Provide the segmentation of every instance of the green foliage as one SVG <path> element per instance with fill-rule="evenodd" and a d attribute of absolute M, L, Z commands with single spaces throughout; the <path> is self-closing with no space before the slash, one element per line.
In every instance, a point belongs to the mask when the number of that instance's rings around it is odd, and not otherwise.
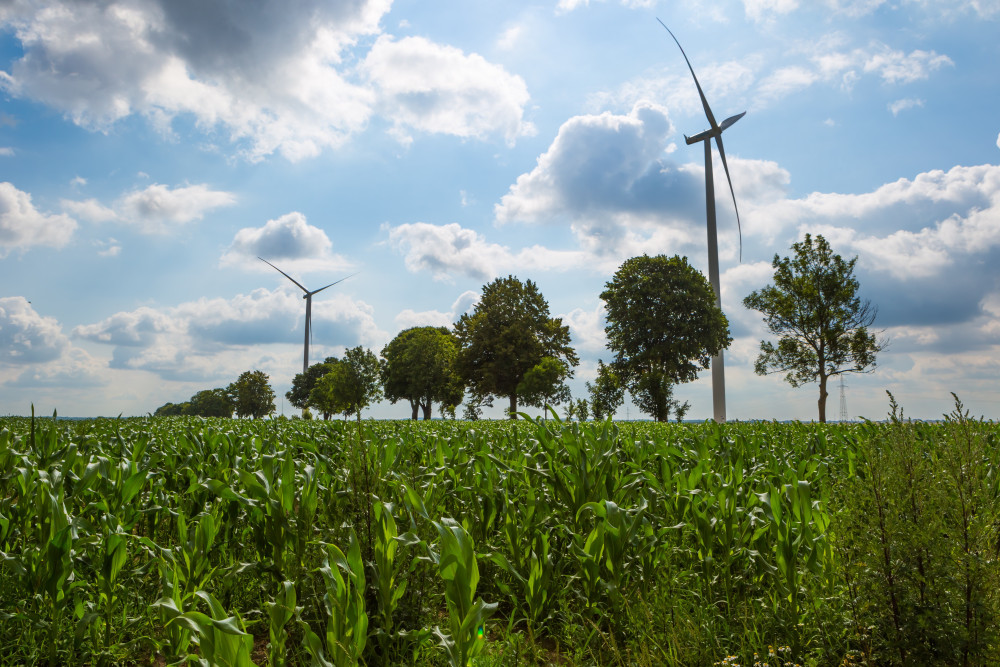
<path fill-rule="evenodd" d="M 482 297 L 471 314 L 464 314 L 455 325 L 455 336 L 458 342 L 457 371 L 476 396 L 505 397 L 509 399 L 509 417 L 515 419 L 519 397 L 518 387 L 529 371 L 547 357 L 555 358 L 571 368 L 578 364 L 577 356 L 571 347 L 569 329 L 560 318 L 550 318 L 548 305 L 535 283 L 529 280 L 523 283 L 513 276 L 497 279 L 483 287 Z"/>
<path fill-rule="evenodd" d="M 516 390 L 523 404 L 543 408 L 543 416 L 550 405 L 557 405 L 571 400 L 569 389 L 565 382 L 571 373 L 569 366 L 565 362 L 553 357 L 544 357 L 540 362 L 526 372 Z"/>
<path fill-rule="evenodd" d="M 305 373 L 299 373 L 294 376 L 291 388 L 285 395 L 293 407 L 304 410 L 310 407 L 310 394 L 320 378 L 331 370 L 337 362 L 337 357 L 328 357 L 322 362 L 310 365 Z"/>
<path fill-rule="evenodd" d="M 615 352 L 614 367 L 641 409 L 658 421 L 666 421 L 669 416 L 673 384 L 695 380 L 699 370 L 709 368 L 710 358 L 729 345 L 728 321 L 717 305 L 714 293 L 706 278 L 687 263 L 686 257 L 644 256 L 630 258 L 620 267 L 601 295 L 606 307 L 606 331 L 609 348 Z"/>
<path fill-rule="evenodd" d="M 957 403 L 943 423 L 909 423 L 895 409 L 890 422 L 840 425 L 756 423 L 698 424 L 526 421 L 343 422 L 151 418 L 72 422 L 0 417 L 0 653 L 5 664 L 250 664 L 251 654 L 271 664 L 462 665 L 559 664 L 593 665 L 840 664 L 999 664 L 1000 565 L 995 557 L 999 516 L 1000 426 L 973 418 Z"/>
<path fill-rule="evenodd" d="M 829 377 L 852 372 L 871 372 L 876 366 L 876 354 L 888 344 L 869 331 L 878 310 L 858 296 L 859 284 L 853 273 L 857 256 L 848 261 L 834 253 L 824 237 L 806 234 L 804 240 L 793 244 L 794 257 L 781 258 L 776 254 L 773 260 L 774 284 L 753 292 L 742 301 L 747 308 L 762 312 L 769 332 L 780 337 L 777 344 L 761 340 L 761 352 L 755 363 L 756 374 L 785 373 L 785 380 L 794 387 L 815 381 L 819 382 L 818 414 L 820 423 L 826 421 L 827 382 Z"/>
<path fill-rule="evenodd" d="M 430 419 L 433 402 L 440 402 L 444 407 L 453 409 L 461 402 L 464 390 L 455 368 L 457 345 L 454 337 L 447 328 L 426 326 L 407 329 L 401 332 L 383 348 L 381 355 L 385 361 L 382 371 L 382 380 L 386 398 L 394 403 L 400 400 L 408 400 L 412 410 L 411 419 L 417 419 L 418 410 L 422 410 L 424 420 Z"/>
<path fill-rule="evenodd" d="M 235 413 L 239 417 L 248 417 L 257 419 L 273 413 L 276 409 L 274 401 L 275 395 L 269 383 L 269 377 L 261 370 L 243 372 L 234 383 L 230 384 L 226 391 L 232 398 Z"/>
<path fill-rule="evenodd" d="M 587 382 L 586 387 L 590 397 L 590 405 L 595 420 L 600 421 L 613 416 L 618 407 L 623 403 L 625 390 L 623 382 L 612 366 L 605 365 L 603 360 L 599 360 L 597 377 L 594 384 Z"/>
<path fill-rule="evenodd" d="M 223 387 L 209 390 L 202 390 L 192 396 L 187 407 L 183 413 L 187 415 L 207 417 L 221 417 L 228 418 L 232 417 L 235 407 L 233 398 Z"/>
<path fill-rule="evenodd" d="M 347 350 L 343 359 L 334 365 L 332 369 L 318 381 L 310 396 L 310 402 L 323 412 L 331 414 L 342 412 L 346 415 L 356 415 L 358 422 L 361 418 L 361 411 L 370 404 L 381 400 L 383 392 L 380 380 L 381 372 L 381 365 L 374 353 L 360 346 Z"/>
<path fill-rule="evenodd" d="M 865 437 L 860 439 L 856 464 L 858 473 L 843 489 L 842 537 L 837 544 L 851 601 L 852 620 L 860 635 L 859 647 L 864 655 L 879 656 L 882 664 L 905 665 L 983 665 L 995 662 L 1000 638 L 998 627 L 1000 572 L 996 562 L 997 528 L 1000 523 L 1000 499 L 996 492 L 997 433 L 995 426 L 970 417 L 956 396 L 954 410 L 940 427 L 907 421 L 890 393 L 891 409 L 888 424 L 865 423 Z"/>

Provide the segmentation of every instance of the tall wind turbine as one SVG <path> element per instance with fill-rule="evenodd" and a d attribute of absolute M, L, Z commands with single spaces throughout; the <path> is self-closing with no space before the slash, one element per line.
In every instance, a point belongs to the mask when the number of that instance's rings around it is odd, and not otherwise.
<path fill-rule="evenodd" d="M 303 375 L 307 372 L 308 367 L 309 347 L 311 336 L 311 308 L 312 296 L 349 278 L 349 276 L 318 289 L 311 291 L 307 290 L 304 286 L 283 271 L 266 260 L 258 256 L 258 258 L 279 272 L 301 289 L 304 293 L 303 297 L 306 301 L 306 310 L 304 344 Z"/>
<path fill-rule="evenodd" d="M 676 37 L 663 22 L 657 19 L 670 35 L 680 49 L 695 82 L 710 128 L 691 137 L 685 136 L 686 144 L 691 145 L 698 142 L 704 142 L 708 249 L 709 279 L 717 300 L 717 305 L 721 309 L 716 217 L 711 139 L 715 139 L 730 188 L 736 212 L 740 242 L 740 258 L 742 250 L 741 225 L 721 135 L 728 128 L 745 115 L 746 111 L 725 119 L 720 125 L 716 120 L 688 58 Z M 713 388 L 713 409 L 715 422 L 722 423 L 726 420 L 724 362 L 722 350 L 712 358 L 711 364 Z"/>

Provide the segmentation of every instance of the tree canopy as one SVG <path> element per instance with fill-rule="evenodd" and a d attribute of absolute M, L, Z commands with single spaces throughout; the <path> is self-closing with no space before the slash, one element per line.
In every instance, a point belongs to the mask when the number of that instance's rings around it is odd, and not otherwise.
<path fill-rule="evenodd" d="M 359 422 L 362 410 L 369 405 L 382 399 L 383 392 L 380 380 L 381 365 L 374 353 L 359 346 L 347 350 L 343 359 L 334 365 L 332 370 L 323 376 L 316 384 L 310 396 L 310 403 L 325 413 L 331 414 L 341 412 L 347 415 L 355 414 Z"/>
<path fill-rule="evenodd" d="M 453 334 L 445 327 L 424 326 L 410 328 L 401 332 L 383 348 L 381 355 L 385 361 L 382 370 L 382 380 L 386 398 L 394 403 L 400 400 L 407 400 L 412 408 L 411 418 L 416 420 L 421 409 L 425 420 L 431 419 L 433 402 L 442 403 L 445 408 L 455 408 L 462 400 L 464 389 L 455 368 L 458 346 Z"/>
<path fill-rule="evenodd" d="M 273 413 L 276 409 L 274 401 L 275 395 L 269 383 L 269 376 L 261 370 L 243 372 L 236 381 L 230 384 L 226 390 L 227 394 L 232 397 L 235 411 L 238 417 L 260 418 Z"/>
<path fill-rule="evenodd" d="M 623 403 L 625 390 L 624 385 L 612 366 L 604 364 L 603 360 L 598 361 L 598 374 L 593 384 L 587 382 L 586 387 L 590 397 L 590 406 L 594 419 L 599 421 L 609 417 L 613 416 L 618 407 Z"/>
<path fill-rule="evenodd" d="M 762 312 L 769 332 L 780 337 L 777 344 L 761 340 L 760 353 L 755 363 L 756 374 L 785 373 L 785 380 L 794 387 L 819 380 L 818 414 L 820 423 L 826 421 L 827 384 L 830 377 L 846 373 L 870 372 L 876 368 L 876 355 L 888 342 L 869 331 L 878 310 L 858 296 L 859 284 L 853 273 L 857 257 L 847 261 L 833 252 L 823 236 L 806 234 L 804 240 L 792 245 L 793 257 L 780 258 L 776 253 L 772 263 L 774 269 L 773 284 L 752 292 L 742 301 L 747 308 Z"/>
<path fill-rule="evenodd" d="M 330 371 L 337 362 L 337 358 L 331 356 L 320 362 L 309 366 L 305 373 L 299 373 L 294 376 L 291 388 L 285 395 L 293 407 L 303 410 L 309 407 L 310 394 L 316 383 L 321 377 Z"/>
<path fill-rule="evenodd" d="M 556 358 L 547 356 L 542 358 L 540 362 L 526 372 L 522 380 L 517 387 L 517 393 L 524 404 L 543 409 L 543 416 L 550 405 L 557 405 L 571 400 L 570 390 L 565 382 L 570 373 L 570 368 L 566 363 Z"/>
<path fill-rule="evenodd" d="M 606 307 L 606 331 L 609 348 L 615 353 L 614 368 L 642 409 L 658 421 L 666 421 L 671 407 L 679 407 L 671 397 L 673 384 L 694 380 L 699 370 L 709 368 L 710 359 L 731 343 L 726 318 L 717 304 L 714 292 L 705 276 L 689 265 L 686 258 L 642 255 L 625 261 L 605 287 L 601 295 Z"/>
<path fill-rule="evenodd" d="M 563 325 L 561 319 L 550 317 L 548 305 L 535 283 L 509 276 L 497 279 L 483 287 L 482 297 L 472 313 L 465 313 L 455 325 L 455 335 L 458 342 L 457 369 L 464 382 L 478 396 L 508 397 L 510 418 L 516 418 L 518 403 L 518 387 L 527 373 L 548 356 L 564 362 L 570 370 L 578 364 L 578 358 L 570 344 L 569 327 Z"/>

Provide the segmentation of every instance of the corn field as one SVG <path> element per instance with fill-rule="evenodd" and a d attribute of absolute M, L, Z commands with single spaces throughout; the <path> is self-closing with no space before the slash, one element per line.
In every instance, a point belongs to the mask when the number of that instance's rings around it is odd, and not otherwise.
<path fill-rule="evenodd" d="M 647 423 L 483 422 L 332 422 L 141 418 L 74 422 L 23 418 L 0 418 L 0 664 L 403 665 L 689 665 L 998 664 L 1000 478 L 999 425 L 972 418 L 957 407 L 942 423 L 906 422 L 895 404 L 887 422 L 837 425 L 758 423 L 677 425 Z"/>

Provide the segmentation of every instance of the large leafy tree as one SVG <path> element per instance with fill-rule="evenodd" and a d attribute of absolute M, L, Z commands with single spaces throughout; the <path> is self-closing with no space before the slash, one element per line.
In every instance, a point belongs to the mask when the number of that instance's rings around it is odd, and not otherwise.
<path fill-rule="evenodd" d="M 218 417 L 231 418 L 234 410 L 234 401 L 225 388 L 216 388 L 197 392 L 192 396 L 183 414 L 206 417 Z"/>
<path fill-rule="evenodd" d="M 833 252 L 825 237 L 806 234 L 804 240 L 792 245 L 793 257 L 780 258 L 776 253 L 772 263 L 774 270 L 773 283 L 748 295 L 743 302 L 747 308 L 762 312 L 769 332 L 779 337 L 777 345 L 762 340 L 755 368 L 756 374 L 785 373 L 785 380 L 794 387 L 815 381 L 819 382 L 818 416 L 821 423 L 826 421 L 827 386 L 830 377 L 847 373 L 872 372 L 876 366 L 876 355 L 888 343 L 869 330 L 876 317 L 877 309 L 858 296 L 859 284 L 853 273 L 857 257 L 847 261 Z"/>
<path fill-rule="evenodd" d="M 325 413 L 343 412 L 347 415 L 355 414 L 360 422 L 362 409 L 382 399 L 383 392 L 380 380 L 381 364 L 374 353 L 359 346 L 346 351 L 343 359 L 334 365 L 333 369 L 321 378 L 316 384 L 310 396 L 310 402 Z"/>
<path fill-rule="evenodd" d="M 236 381 L 230 384 L 226 390 L 227 394 L 232 397 L 235 411 L 238 417 L 260 418 L 273 413 L 276 409 L 274 401 L 275 395 L 269 383 L 269 376 L 261 370 L 243 372 Z"/>
<path fill-rule="evenodd" d="M 472 313 L 465 313 L 454 326 L 458 346 L 457 369 L 464 382 L 478 396 L 506 397 L 509 401 L 509 417 L 515 420 L 518 404 L 518 388 L 527 373 L 546 357 L 552 357 L 565 363 L 570 370 L 578 364 L 578 358 L 570 344 L 569 327 L 563 325 L 561 319 L 550 317 L 548 305 L 535 283 L 510 276 L 497 279 L 483 287 L 482 297 Z"/>
<path fill-rule="evenodd" d="M 605 287 L 601 295 L 606 307 L 606 331 L 609 347 L 615 354 L 614 365 L 616 373 L 624 382 L 640 407 L 658 421 L 667 421 L 671 407 L 677 407 L 672 398 L 672 385 L 695 379 L 699 370 L 708 368 L 711 358 L 731 343 L 726 317 L 717 305 L 714 293 L 707 279 L 687 262 L 686 258 L 644 255 L 626 260 Z"/>
<path fill-rule="evenodd" d="M 412 408 L 411 419 L 416 420 L 421 409 L 425 420 L 431 419 L 433 402 L 439 402 L 447 409 L 453 409 L 462 401 L 463 387 L 455 368 L 458 346 L 453 334 L 445 327 L 424 326 L 407 329 L 401 332 L 383 348 L 381 355 L 385 362 L 382 371 L 382 380 L 386 398 L 394 403 L 400 400 L 407 400 Z"/>
<path fill-rule="evenodd" d="M 291 388 L 285 395 L 293 407 L 303 410 L 310 407 L 309 398 L 312 390 L 320 378 L 331 370 L 338 361 L 336 357 L 327 357 L 324 361 L 309 366 L 305 373 L 299 373 L 294 376 Z"/>

